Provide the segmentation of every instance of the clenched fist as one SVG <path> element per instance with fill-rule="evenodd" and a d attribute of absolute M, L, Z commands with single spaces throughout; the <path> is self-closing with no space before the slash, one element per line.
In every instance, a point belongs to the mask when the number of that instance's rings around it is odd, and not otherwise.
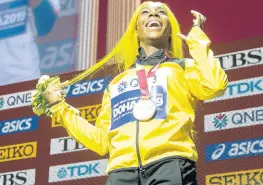
<path fill-rule="evenodd" d="M 46 90 L 45 90 L 43 94 L 45 98 L 49 103 L 50 105 L 54 103 L 62 100 L 62 87 L 69 81 L 66 81 L 62 83 L 60 83 L 56 81 L 53 81 L 49 83 Z"/>

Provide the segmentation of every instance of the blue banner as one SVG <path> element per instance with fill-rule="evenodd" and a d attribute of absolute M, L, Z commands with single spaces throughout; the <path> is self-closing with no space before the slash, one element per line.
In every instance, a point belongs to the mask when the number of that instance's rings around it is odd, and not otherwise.
<path fill-rule="evenodd" d="M 110 81 L 110 77 L 106 77 L 104 78 L 95 79 L 91 80 L 87 80 L 81 81 L 70 86 L 67 86 L 64 90 L 67 94 L 66 98 L 67 97 L 73 97 L 82 96 L 90 94 L 101 93 L 99 92 L 104 92 L 105 88 L 106 88 Z"/>
<path fill-rule="evenodd" d="M 17 0 L 15 1 L 11 1 L 4 3 L 0 4 L 0 39 L 11 37 L 24 33 L 26 30 L 27 23 L 28 17 L 28 0 Z"/>
<path fill-rule="evenodd" d="M 0 136 L 3 135 L 11 134 L 21 132 L 33 131 L 38 129 L 38 117 L 36 116 L 30 116 L 32 117 L 27 117 L 15 119 L 3 121 L 0 122 Z"/>
<path fill-rule="evenodd" d="M 258 139 L 239 140 L 241 141 L 228 142 L 217 144 L 208 145 L 205 147 L 205 151 L 206 157 L 205 156 L 206 161 L 226 160 L 227 159 L 240 158 L 252 156 L 263 155 L 263 138 L 256 138 Z"/>

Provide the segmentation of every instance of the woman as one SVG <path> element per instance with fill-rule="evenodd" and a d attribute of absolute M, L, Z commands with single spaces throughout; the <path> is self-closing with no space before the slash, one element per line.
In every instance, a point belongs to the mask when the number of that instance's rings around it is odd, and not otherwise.
<path fill-rule="evenodd" d="M 161 3 L 153 2 L 145 2 L 135 11 L 127 30 L 118 44 L 101 62 L 91 69 L 89 73 L 106 63 L 112 57 L 124 59 L 125 71 L 118 75 L 113 79 L 104 93 L 101 112 L 94 126 L 79 116 L 76 111 L 68 106 L 61 96 L 57 96 L 63 84 L 54 85 L 50 84 L 43 95 L 51 105 L 50 112 L 67 130 L 70 135 L 88 148 L 101 155 L 110 154 L 107 170 L 109 177 L 107 185 L 136 185 L 141 184 L 150 185 L 172 185 L 176 184 L 191 185 L 197 184 L 195 163 L 198 157 L 195 145 L 191 138 L 193 131 L 193 127 L 195 107 L 198 100 L 207 100 L 223 94 L 227 86 L 228 81 L 225 73 L 221 67 L 219 61 L 213 57 L 213 53 L 209 48 L 210 41 L 201 29 L 204 18 L 199 12 L 191 11 L 195 17 L 193 27 L 187 37 L 180 34 L 179 26 L 174 16 L 167 6 Z M 182 47 L 181 38 L 187 41 L 192 59 L 182 59 Z"/>

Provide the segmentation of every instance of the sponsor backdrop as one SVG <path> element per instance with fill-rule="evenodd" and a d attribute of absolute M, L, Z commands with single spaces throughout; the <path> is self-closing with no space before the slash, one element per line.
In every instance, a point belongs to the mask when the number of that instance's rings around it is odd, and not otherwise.
<path fill-rule="evenodd" d="M 200 0 L 198 4 L 194 0 L 182 1 L 164 0 L 177 15 L 184 33 L 189 31 L 192 17 L 189 12 L 194 9 L 204 13 L 209 18 L 204 29 L 213 42 L 212 47 L 222 66 L 227 72 L 230 82 L 225 94 L 218 98 L 200 103 L 196 112 L 196 129 L 198 133 L 195 139 L 199 153 L 198 168 L 198 180 L 200 185 L 208 184 L 223 185 L 248 185 L 263 184 L 263 137 L 262 133 L 263 127 L 263 64 L 263 28 L 255 22 L 256 12 L 260 12 L 259 1 L 243 3 L 236 1 L 225 1 L 211 2 Z M 31 81 L 23 83 L 10 85 L 4 88 L 0 87 L 0 184 L 7 185 L 19 184 L 24 185 L 45 185 L 49 184 L 64 185 L 81 184 L 104 185 L 107 179 L 105 168 L 107 164 L 107 156 L 98 156 L 70 137 L 64 128 L 54 120 L 43 116 L 39 117 L 34 115 L 30 106 L 31 93 L 37 81 Z M 65 89 L 68 103 L 78 109 L 82 117 L 92 123 L 96 120 L 101 108 L 101 98 L 104 90 L 112 77 L 105 70 L 90 80 L 84 80 Z M 69 37 L 53 39 L 54 42 L 40 41 L 40 49 L 42 66 L 43 70 L 58 72 L 56 66 L 64 66 L 65 72 L 72 67 L 71 53 L 76 37 Z M 74 4 L 69 0 L 64 0 L 65 8 L 69 8 L 61 17 L 74 16 L 75 11 L 71 8 Z M 75 73 L 61 75 L 62 80 L 70 79 Z M 67 63 L 61 63 L 60 57 L 67 58 Z M 99 29 L 106 29 L 106 25 L 99 25 Z M 106 41 L 99 39 L 101 44 Z M 105 51 L 97 51 L 101 54 Z"/>
<path fill-rule="evenodd" d="M 105 172 L 108 160 L 107 156 L 99 156 L 89 150 L 84 146 L 68 135 L 65 129 L 53 119 L 43 116 L 39 117 L 33 114 L 30 104 L 32 90 L 37 81 L 26 82 L 20 85 L 14 84 L 7 88 L 1 88 L 0 103 L 0 139 L 0 185 L 13 185 L 17 184 L 30 185 L 39 184 L 37 185 L 55 184 L 71 184 L 75 181 L 86 184 L 105 184 L 107 177 Z M 79 111 L 79 115 L 93 124 L 101 110 L 101 101 L 102 95 L 109 82 L 112 77 L 108 76 L 105 72 L 101 72 L 90 80 L 84 80 L 65 88 L 67 95 L 67 102 Z M 62 81 L 70 78 L 76 73 L 72 74 L 61 75 Z"/>
<path fill-rule="evenodd" d="M 40 64 L 41 74 L 47 74 L 52 75 L 75 71 L 76 61 L 77 55 L 76 57 L 77 51 L 77 41 L 78 19 L 78 0 L 60 0 L 60 10 L 57 22 L 56 23 L 51 31 L 47 36 L 38 38 L 37 42 L 40 58 Z"/>

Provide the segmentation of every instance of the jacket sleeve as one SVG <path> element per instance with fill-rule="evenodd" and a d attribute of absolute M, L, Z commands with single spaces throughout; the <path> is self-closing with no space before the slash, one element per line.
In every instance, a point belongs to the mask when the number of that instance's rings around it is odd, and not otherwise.
<path fill-rule="evenodd" d="M 209 39 L 203 31 L 197 26 L 194 26 L 186 38 L 186 42 L 189 48 L 189 51 L 193 59 L 185 59 L 185 77 L 188 88 L 192 94 L 200 100 L 206 100 L 214 98 L 223 94 L 227 87 L 228 83 L 227 75 L 221 67 L 219 61 L 214 56 L 212 51 L 209 47 L 210 43 L 211 43 Z"/>
<path fill-rule="evenodd" d="M 109 146 L 108 137 L 108 129 L 110 125 L 110 100 L 109 91 L 105 90 L 102 102 L 102 106 L 101 111 L 96 121 L 95 126 L 91 124 L 86 120 L 78 115 L 77 109 L 72 108 L 64 102 L 58 104 L 51 107 L 51 112 L 57 121 L 62 124 L 62 126 L 66 128 L 69 135 L 71 136 L 86 147 L 102 156 L 108 153 L 108 144 Z"/>

